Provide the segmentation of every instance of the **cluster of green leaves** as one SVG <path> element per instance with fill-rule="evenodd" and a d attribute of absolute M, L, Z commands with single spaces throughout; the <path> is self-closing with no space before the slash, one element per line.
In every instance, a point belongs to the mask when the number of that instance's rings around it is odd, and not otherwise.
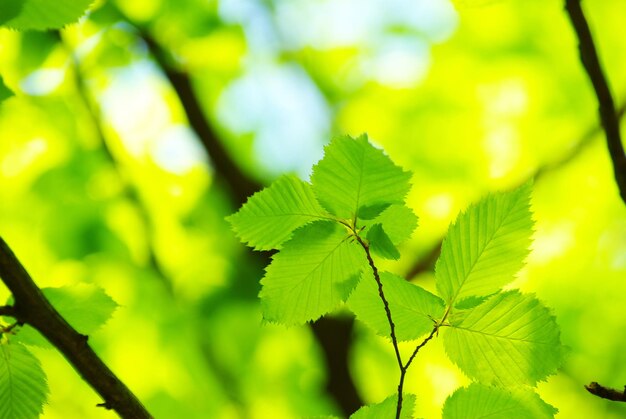
<path fill-rule="evenodd" d="M 52 348 L 51 344 L 34 329 L 28 325 L 13 327 L 9 325 L 1 328 L 0 351 L 0 419 L 26 419 L 37 418 L 41 414 L 49 392 L 46 375 L 37 357 L 27 347 Z M 55 288 L 43 288 L 42 292 L 62 316 L 81 334 L 90 335 L 102 326 L 111 316 L 118 305 L 100 288 L 92 285 L 78 285 Z M 13 304 L 10 299 L 7 304 Z"/>
<path fill-rule="evenodd" d="M 395 327 L 397 341 L 414 341 L 435 330 L 441 330 L 447 355 L 474 383 L 457 391 L 445 402 L 443 418 L 511 417 L 513 411 L 518 418 L 552 418 L 556 410 L 542 401 L 532 390 L 537 383 L 557 371 L 562 357 L 559 328 L 549 310 L 536 297 L 513 290 L 503 292 L 502 287 L 512 282 L 529 252 L 533 225 L 530 207 L 531 183 L 526 184 L 514 191 L 490 195 L 462 213 L 450 227 L 436 266 L 437 295 L 390 272 L 375 273 L 368 261 L 369 250 L 378 258 L 397 259 L 400 255 L 396 246 L 411 235 L 417 224 L 417 218 L 404 202 L 412 175 L 397 166 L 380 150 L 371 145 L 365 135 L 355 139 L 345 137 L 334 140 L 326 147 L 323 159 L 315 166 L 309 183 L 292 176 L 283 176 L 266 189 L 255 194 L 229 220 L 240 240 L 257 250 L 277 250 L 262 280 L 261 301 L 265 321 L 291 325 L 312 321 L 344 304 L 380 336 L 391 337 L 391 328 L 377 282 L 381 283 Z M 361 408 L 352 418 L 394 417 L 397 396 L 392 396 L 380 404 Z M 405 395 L 403 417 L 411 417 L 414 396 Z"/>

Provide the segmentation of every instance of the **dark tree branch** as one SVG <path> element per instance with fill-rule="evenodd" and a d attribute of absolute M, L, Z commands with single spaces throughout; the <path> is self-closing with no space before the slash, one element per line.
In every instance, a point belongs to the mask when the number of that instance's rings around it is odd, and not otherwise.
<path fill-rule="evenodd" d="M 566 0 L 566 10 L 578 37 L 580 58 L 595 91 L 599 105 L 600 119 L 605 132 L 609 152 L 613 165 L 615 179 L 623 202 L 626 204 L 626 156 L 621 139 L 620 126 L 618 116 L 606 77 L 603 72 L 589 26 L 581 6 L 581 0 Z"/>
<path fill-rule="evenodd" d="M 154 226 L 150 212 L 143 202 L 137 189 L 132 182 L 128 180 L 119 166 L 118 160 L 110 148 L 101 121 L 101 113 L 99 108 L 94 101 L 85 82 L 85 78 L 81 69 L 81 65 L 74 52 L 65 42 L 60 32 L 54 31 L 52 34 L 66 51 L 72 64 L 72 72 L 77 95 L 83 104 L 95 133 L 102 147 L 102 150 L 117 174 L 123 187 L 122 192 L 125 198 L 133 204 L 141 220 L 146 233 L 148 264 L 151 269 L 156 273 L 158 277 L 163 283 L 169 293 L 173 293 L 172 282 L 160 264 L 153 245 L 154 241 Z"/>
<path fill-rule="evenodd" d="M 227 183 L 237 206 L 241 206 L 252 194 L 262 189 L 263 185 L 251 178 L 241 171 L 221 142 L 213 126 L 208 120 L 201 103 L 194 89 L 192 82 L 188 73 L 174 67 L 167 53 L 147 31 L 140 31 L 140 36 L 148 47 L 154 59 L 165 75 L 178 96 L 186 114 L 189 124 L 200 140 L 210 158 L 218 178 Z"/>
<path fill-rule="evenodd" d="M 593 382 L 585 386 L 586 390 L 592 394 L 605 399 L 609 400 L 622 402 L 626 402 L 626 385 L 622 391 L 606 387 L 603 386 L 596 382 Z"/>
<path fill-rule="evenodd" d="M 571 148 L 560 156 L 555 162 L 547 163 L 537 169 L 534 175 L 535 180 L 540 179 L 552 172 L 561 168 L 572 161 L 584 151 L 597 137 L 602 131 L 602 126 L 594 122 L 594 125 L 588 128 Z M 626 102 L 621 104 L 617 112 L 618 121 L 622 120 L 626 114 Z"/>
<path fill-rule="evenodd" d="M 146 30 L 138 27 L 139 36 L 147 45 L 154 58 L 174 89 L 185 111 L 190 126 L 200 140 L 212 162 L 216 177 L 228 187 L 235 205 L 239 206 L 246 202 L 249 196 L 263 188 L 261 184 L 242 171 L 227 152 L 214 128 L 208 120 L 201 103 L 193 87 L 191 79 L 187 73 L 175 67 L 167 52 L 161 46 Z M 315 337 L 324 353 L 329 373 L 327 388 L 330 394 L 340 406 L 344 414 L 348 416 L 363 405 L 347 367 L 347 363 L 352 343 L 353 319 L 327 317 L 310 324 Z M 252 255 L 265 266 L 270 262 L 269 254 L 256 252 Z M 346 365 L 342 367 L 337 366 L 338 361 L 345 361 Z"/>
<path fill-rule="evenodd" d="M 355 238 L 364 250 L 370 267 L 378 287 L 379 296 L 382 301 L 390 329 L 390 335 L 396 358 L 400 372 L 400 378 L 398 386 L 398 390 L 396 414 L 396 419 L 400 419 L 403 401 L 403 391 L 404 379 L 406 372 L 399 349 L 398 342 L 395 332 L 395 326 L 389 305 L 384 293 L 382 281 L 381 281 L 378 270 L 373 260 L 368 244 L 363 241 L 363 240 L 352 227 L 352 232 Z"/>
<path fill-rule="evenodd" d="M 13 306 L 0 306 L 0 316 L 4 316 L 15 317 L 15 311 Z"/>
<path fill-rule="evenodd" d="M 420 258 L 417 258 L 414 264 L 410 267 L 405 276 L 406 279 L 409 280 L 413 278 L 419 274 L 427 271 L 432 270 L 441 252 L 441 242 L 438 242 L 428 253 Z"/>
<path fill-rule="evenodd" d="M 77 332 L 56 310 L 49 302 L 35 283 L 4 240 L 0 236 L 0 277 L 12 294 L 15 302 L 12 310 L 7 311 L 7 315 L 14 317 L 19 323 L 28 324 L 40 332 L 51 344 L 57 348 L 74 367 L 81 376 L 104 400 L 102 406 L 115 411 L 123 418 L 148 418 L 152 417 L 138 399 L 98 356 L 88 344 L 88 337 Z"/>
<path fill-rule="evenodd" d="M 398 395 L 396 413 L 396 419 L 400 419 L 403 402 L 403 387 L 407 371 L 420 349 L 424 347 L 436 334 L 448 315 L 449 309 L 445 314 L 442 320 L 436 322 L 431 332 L 416 348 L 405 364 L 403 363 L 399 348 L 398 340 L 395 331 L 395 327 L 388 301 L 385 296 L 382 282 L 377 268 L 372 258 L 369 246 L 358 234 L 352 227 L 351 229 L 355 238 L 364 250 L 370 267 L 378 287 L 379 296 L 383 304 L 390 329 L 390 336 L 396 357 L 397 362 L 399 367 L 400 375 L 398 386 Z"/>
<path fill-rule="evenodd" d="M 416 356 L 420 349 L 422 349 L 437 333 L 441 325 L 445 320 L 445 316 L 441 321 L 436 324 L 430 334 L 417 346 L 405 365 L 403 369 L 407 370 Z"/>
<path fill-rule="evenodd" d="M 379 297 L 383 303 L 386 315 L 390 328 L 390 336 L 398 364 L 401 369 L 403 368 L 403 363 L 399 349 L 398 342 L 395 332 L 395 327 L 389 305 L 384 293 L 383 286 L 378 270 L 371 255 L 370 249 L 368 244 L 364 242 L 362 238 L 353 230 L 354 236 L 364 250 L 378 288 Z M 401 395 L 399 395 L 399 404 L 401 407 Z"/>

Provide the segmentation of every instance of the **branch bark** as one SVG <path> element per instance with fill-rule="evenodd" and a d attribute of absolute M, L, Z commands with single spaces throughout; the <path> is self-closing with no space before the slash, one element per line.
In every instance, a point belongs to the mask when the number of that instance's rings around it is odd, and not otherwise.
<path fill-rule="evenodd" d="M 593 382 L 585 386 L 586 390 L 590 393 L 599 397 L 609 400 L 622 402 L 626 402 L 626 385 L 622 391 L 606 387 L 603 386 L 596 382 Z"/>
<path fill-rule="evenodd" d="M 622 199 L 626 205 L 626 156 L 622 142 L 618 115 L 608 83 L 601 66 L 596 47 L 587 21 L 581 6 L 581 0 L 566 0 L 565 7 L 578 38 L 580 58 L 594 89 L 599 105 L 600 119 L 606 135 L 607 145 L 613 166 L 615 179 Z"/>
<path fill-rule="evenodd" d="M 7 315 L 15 318 L 18 323 L 27 324 L 39 331 L 48 341 L 60 351 L 82 377 L 105 401 L 100 406 L 116 411 L 123 418 L 153 418 L 135 395 L 128 388 L 108 367 L 98 356 L 88 344 L 88 337 L 77 332 L 56 310 L 49 302 L 4 240 L 0 236 L 0 277 L 11 292 L 15 301 L 12 310 L 7 310 L 5 306 L 2 311 Z"/>
<path fill-rule="evenodd" d="M 239 168 L 223 145 L 216 131 L 206 116 L 201 103 L 195 91 L 189 74 L 173 66 L 168 54 L 154 38 L 145 30 L 138 26 L 139 36 L 147 45 L 156 62 L 167 78 L 177 94 L 185 111 L 190 127 L 194 130 L 212 161 L 216 178 L 225 184 L 230 191 L 234 204 L 240 206 L 254 193 L 262 189 L 263 185 L 253 179 Z M 353 318 L 326 317 L 310 325 L 327 362 L 328 378 L 327 389 L 347 417 L 364 404 L 360 397 L 347 367 L 347 363 L 352 343 Z M 269 253 L 254 252 L 251 257 L 260 259 L 259 266 L 266 266 L 270 261 Z M 339 367 L 337 362 L 344 362 L 343 366 Z"/>

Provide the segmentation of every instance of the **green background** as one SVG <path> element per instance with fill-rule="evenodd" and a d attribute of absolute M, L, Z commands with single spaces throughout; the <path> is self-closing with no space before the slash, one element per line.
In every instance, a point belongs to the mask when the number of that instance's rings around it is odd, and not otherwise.
<path fill-rule="evenodd" d="M 420 227 L 401 249 L 402 259 L 382 267 L 404 276 L 420 267 L 411 280 L 433 290 L 432 266 L 427 261 L 457 213 L 489 191 L 512 188 L 535 176 L 533 206 L 536 230 L 528 263 L 512 286 L 535 294 L 555 312 L 569 351 L 563 370 L 539 385 L 540 397 L 560 410 L 559 418 L 621 418 L 626 407 L 588 395 L 582 386 L 593 380 L 620 389 L 626 382 L 626 207 L 619 199 L 605 142 L 598 125 L 595 98 L 578 59 L 575 39 L 560 0 L 268 0 L 139 0 L 96 2 L 87 17 L 59 32 L 20 32 L 0 28 L 0 75 L 15 95 L 0 104 L 0 231 L 41 287 L 91 283 L 99 285 L 120 304 L 112 319 L 90 338 L 99 353 L 157 417 L 214 418 L 287 418 L 340 412 L 337 403 L 324 389 L 328 373 L 322 350 L 309 327 L 285 327 L 262 324 L 257 296 L 263 266 L 235 238 L 223 218 L 235 211 L 248 190 L 237 182 L 237 173 L 258 184 L 268 184 L 282 173 L 294 172 L 306 179 L 331 136 L 365 133 L 398 164 L 414 173 L 408 203 L 420 218 Z M 396 389 L 397 373 L 391 345 L 360 324 L 354 324 L 348 366 L 363 403 L 380 402 Z M 438 418 L 445 398 L 468 381 L 446 357 L 439 339 L 418 355 L 409 373 L 406 390 L 417 394 L 417 417 Z M 626 39 L 623 29 L 626 3 L 616 0 L 583 2 L 618 106 L 626 101 Z M 44 418 L 115 417 L 94 405 L 101 401 L 54 350 L 34 349 L 48 375 L 51 391 Z M 203 118 L 226 157 L 210 153 L 188 122 L 184 106 L 189 104 L 189 93 L 199 101 Z M 166 72 L 188 75 L 192 90 L 183 96 Z M 222 170 L 230 160 L 236 174 Z"/>

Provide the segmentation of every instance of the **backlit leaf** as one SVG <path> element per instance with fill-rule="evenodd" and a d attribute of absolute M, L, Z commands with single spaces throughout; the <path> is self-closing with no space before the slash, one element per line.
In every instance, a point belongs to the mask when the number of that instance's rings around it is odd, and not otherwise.
<path fill-rule="evenodd" d="M 554 373 L 562 361 L 562 351 L 559 328 L 549 310 L 533 296 L 520 294 L 517 290 L 504 293 L 495 295 L 476 307 L 450 317 L 450 327 L 443 328 L 444 344 L 449 357 L 467 376 L 482 383 L 507 386 L 524 385 L 534 385 L 539 381 Z"/>
<path fill-rule="evenodd" d="M 28 349 L 19 343 L 5 342 L 0 345 L 0 419 L 25 419 L 38 418 L 43 411 L 43 405 L 46 401 L 48 393 L 47 379 L 39 361 Z"/>
<path fill-rule="evenodd" d="M 409 182 L 411 175 L 394 164 L 381 150 L 376 148 L 369 143 L 366 134 L 355 139 L 348 137 L 337 138 L 326 146 L 324 158 L 313 168 L 312 180 L 313 190 L 324 208 L 333 214 L 344 219 L 353 219 L 362 206 L 375 206 L 395 203 L 402 204 L 410 186 Z"/>
<path fill-rule="evenodd" d="M 411 209 L 404 205 L 391 205 L 378 216 L 366 224 L 369 225 L 381 224 L 385 232 L 393 244 L 397 245 L 409 238 L 417 226 L 417 217 Z"/>
<path fill-rule="evenodd" d="M 362 407 L 360 409 L 350 416 L 350 419 L 370 419 L 395 418 L 397 410 L 397 395 L 393 395 L 384 400 L 383 402 Z M 403 419 L 412 419 L 415 406 L 416 397 L 412 394 L 403 394 L 403 400 L 400 418 Z"/>
<path fill-rule="evenodd" d="M 58 29 L 64 26 L 77 21 L 86 12 L 88 8 L 93 2 L 93 0 L 57 0 L 53 1 L 45 0 L 0 0 L 0 10 L 6 9 L 6 12 L 0 12 L 0 25 L 19 30 L 37 30 Z M 21 3 L 20 7 L 15 6 L 15 3 Z"/>
<path fill-rule="evenodd" d="M 491 195 L 471 206 L 451 225 L 442 246 L 441 254 L 436 265 L 437 290 L 448 304 L 454 305 L 469 297 L 485 296 L 496 292 L 504 285 L 512 281 L 518 271 L 522 268 L 524 260 L 528 253 L 533 224 L 529 207 L 531 184 L 528 183 L 513 191 Z"/>
<path fill-rule="evenodd" d="M 534 392 L 524 389 L 506 389 L 487 386 L 477 383 L 473 383 L 467 387 L 458 389 L 446 400 L 443 410 L 443 419 L 480 419 L 484 418 L 495 419 L 552 419 L 558 410 L 546 403 Z"/>
<path fill-rule="evenodd" d="M 287 240 L 295 229 L 315 220 L 330 218 L 316 200 L 309 184 L 292 175 L 287 175 L 276 180 L 272 185 L 253 195 L 241 208 L 236 214 L 227 218 L 237 235 L 249 246 L 259 250 L 279 249 L 281 244 Z"/>
<path fill-rule="evenodd" d="M 369 241 L 369 245 L 372 251 L 383 258 L 396 260 L 400 258 L 400 253 L 394 245 L 389 237 L 383 229 L 382 224 L 375 224 L 367 230 L 367 240 Z"/>
<path fill-rule="evenodd" d="M 422 288 L 400 277 L 388 272 L 381 272 L 380 276 L 385 296 L 388 302 L 395 326 L 397 340 L 403 341 L 416 339 L 428 333 L 433 329 L 434 321 L 440 320 L 444 312 L 444 305 L 441 299 Z M 383 303 L 379 296 L 377 284 L 371 272 L 367 271 L 348 300 L 348 305 L 358 318 L 374 330 L 379 336 L 390 337 L 390 328 Z"/>
<path fill-rule="evenodd" d="M 264 319 L 270 321 L 287 324 L 300 324 L 310 320 L 314 320 L 332 310 L 345 300 L 356 284 L 360 273 L 367 263 L 363 249 L 354 240 L 345 227 L 335 222 L 327 221 L 318 221 L 296 230 L 292 239 L 285 243 L 283 249 L 273 257 L 272 263 L 267 267 L 265 276 L 261 282 L 263 286 L 260 296 L 262 301 Z"/>

